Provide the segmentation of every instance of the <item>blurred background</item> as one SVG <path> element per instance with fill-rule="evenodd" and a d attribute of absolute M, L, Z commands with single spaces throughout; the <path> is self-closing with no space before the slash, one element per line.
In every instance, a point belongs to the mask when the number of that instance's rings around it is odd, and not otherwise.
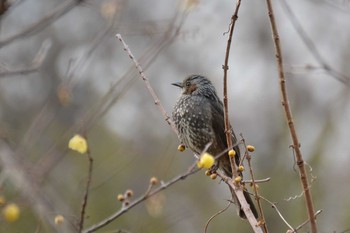
<path fill-rule="evenodd" d="M 2 1 L 0 9 L 0 191 L 0 232 L 75 232 L 88 175 L 88 156 L 68 150 L 69 138 L 78 133 L 87 137 L 91 154 L 94 160 L 91 184 L 85 218 L 84 229 L 108 217 L 122 206 L 116 196 L 131 188 L 135 198 L 144 194 L 153 175 L 164 182 L 187 171 L 195 159 L 190 151 L 178 152 L 178 139 L 158 110 L 133 64 L 114 34 L 120 33 L 139 62 L 169 115 L 180 93 L 171 83 L 182 80 L 190 74 L 203 74 L 212 80 L 218 91 L 222 95 L 223 66 L 230 21 L 237 1 L 185 0 L 177 1 L 79 0 L 26 0 Z M 309 175 L 315 210 L 324 210 L 317 218 L 319 232 L 344 232 L 350 228 L 349 144 L 350 132 L 349 73 L 350 47 L 350 2 L 337 0 L 302 0 L 286 1 L 273 1 L 283 52 L 289 98 Z M 229 104 L 230 120 L 237 135 L 242 133 L 247 143 L 255 146 L 252 162 L 256 178 L 271 177 L 271 181 L 259 185 L 261 195 L 275 203 L 287 221 L 295 228 L 307 219 L 305 203 L 291 148 L 291 141 L 280 100 L 279 84 L 274 49 L 265 1 L 242 1 L 233 37 L 229 67 Z M 179 182 L 139 205 L 97 232 L 173 232 L 203 232 L 209 218 L 227 205 L 230 193 L 226 185 L 218 180 L 211 180 L 201 171 Z M 236 215 L 235 206 L 231 207 L 211 222 L 207 232 L 252 232 L 250 226 Z M 269 232 L 286 232 L 287 227 L 270 204 L 262 202 Z M 20 216 L 6 217 L 5 208 L 12 203 L 20 211 Z M 54 223 L 57 215 L 64 216 L 64 223 Z M 309 232 L 307 224 L 299 232 Z"/>

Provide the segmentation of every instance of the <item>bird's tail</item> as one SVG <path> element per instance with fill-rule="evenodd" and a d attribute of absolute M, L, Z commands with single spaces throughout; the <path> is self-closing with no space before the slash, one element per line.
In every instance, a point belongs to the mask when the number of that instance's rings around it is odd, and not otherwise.
<path fill-rule="evenodd" d="M 242 219 L 246 219 L 247 218 L 236 195 L 233 189 L 230 186 L 230 192 L 231 190 L 233 200 L 234 202 L 237 206 L 236 211 L 237 209 L 237 213 Z M 243 191 L 244 196 L 246 200 L 249 205 L 252 212 L 255 218 L 258 218 L 258 213 L 256 209 L 250 194 L 246 191 Z"/>

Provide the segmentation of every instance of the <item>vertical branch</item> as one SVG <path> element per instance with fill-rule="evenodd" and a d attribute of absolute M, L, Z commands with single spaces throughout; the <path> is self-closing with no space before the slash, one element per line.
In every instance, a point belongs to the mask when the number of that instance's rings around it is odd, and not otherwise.
<path fill-rule="evenodd" d="M 87 152 L 87 153 L 89 165 L 88 176 L 87 180 L 85 193 L 83 199 L 81 210 L 79 225 L 78 229 L 78 233 L 82 232 L 83 226 L 84 224 L 85 212 L 87 204 L 88 196 L 91 182 L 92 174 L 93 163 L 93 159 L 90 153 L 90 151 Z"/>
<path fill-rule="evenodd" d="M 317 233 L 317 228 L 314 211 L 312 198 L 310 188 L 308 182 L 304 161 L 301 153 L 299 140 L 297 136 L 296 130 L 294 124 L 291 110 L 289 105 L 287 93 L 286 89 L 284 73 L 283 66 L 282 53 L 281 49 L 279 36 L 276 24 L 272 5 L 271 0 L 266 0 L 268 10 L 268 14 L 273 35 L 274 40 L 274 44 L 276 52 L 276 60 L 278 68 L 279 78 L 282 100 L 282 105 L 284 109 L 286 118 L 293 143 L 293 148 L 295 152 L 296 162 L 298 166 L 299 170 L 300 178 L 305 195 L 306 204 L 312 233 Z"/>
<path fill-rule="evenodd" d="M 226 51 L 225 58 L 225 62 L 223 66 L 224 74 L 223 89 L 223 93 L 224 115 L 225 131 L 226 135 L 227 145 L 228 148 L 232 148 L 232 144 L 231 135 L 232 135 L 228 114 L 228 106 L 227 85 L 227 72 L 229 68 L 228 65 L 230 51 L 232 38 L 233 33 L 235 24 L 238 18 L 238 11 L 242 0 L 238 0 L 236 6 L 235 11 L 231 18 L 231 22 L 229 32 L 229 38 L 228 38 Z M 234 163 L 234 158 L 229 156 L 230 158 L 231 165 L 232 171 L 233 176 L 235 177 L 238 175 L 235 162 Z"/>
<path fill-rule="evenodd" d="M 268 230 L 264 215 L 264 213 L 262 207 L 261 200 L 258 190 L 255 178 L 254 177 L 253 170 L 251 164 L 251 157 L 248 151 L 247 146 L 242 134 L 241 135 L 243 144 L 245 148 L 245 158 L 247 159 L 248 167 L 249 165 L 249 170 L 252 181 L 251 183 L 253 187 L 254 192 L 254 196 L 256 201 L 258 205 L 258 209 L 260 214 L 260 222 L 264 229 L 264 233 L 268 233 Z"/>
<path fill-rule="evenodd" d="M 238 13 L 241 2 L 241 0 L 237 0 L 235 11 L 231 18 L 231 22 L 229 32 L 229 37 L 227 43 L 225 58 L 225 62 L 223 66 L 224 72 L 223 102 L 224 102 L 224 117 L 225 129 L 227 144 L 227 148 L 232 148 L 232 143 L 231 136 L 232 134 L 228 116 L 228 108 L 227 85 L 227 76 L 229 56 L 231 45 L 232 37 L 234 29 L 235 23 L 238 18 Z M 243 189 L 239 183 L 232 182 L 232 178 L 238 177 L 238 175 L 234 158 L 231 158 L 228 154 L 225 156 L 229 156 L 231 165 L 232 173 L 233 177 L 232 177 L 227 181 L 225 181 L 234 191 L 248 220 L 254 232 L 259 233 L 263 232 L 257 221 L 254 216 L 244 196 Z"/>

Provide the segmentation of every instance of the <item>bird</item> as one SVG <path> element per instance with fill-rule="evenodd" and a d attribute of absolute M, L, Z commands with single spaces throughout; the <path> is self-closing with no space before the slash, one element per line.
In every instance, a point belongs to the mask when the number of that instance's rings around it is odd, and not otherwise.
<path fill-rule="evenodd" d="M 172 119 L 178 132 L 178 137 L 181 144 L 190 149 L 197 155 L 201 155 L 202 151 L 209 145 L 206 152 L 215 156 L 227 151 L 227 144 L 225 131 L 223 106 L 222 102 L 218 96 L 215 87 L 209 79 L 201 75 L 194 74 L 187 77 L 181 82 L 172 83 L 172 85 L 181 88 L 181 94 L 174 107 L 172 113 Z M 214 167 L 223 171 L 226 176 L 232 177 L 232 171 L 229 157 L 226 153 L 217 159 Z M 232 194 L 233 200 L 237 207 L 237 214 L 243 219 L 247 218 L 242 208 L 234 191 L 230 186 L 230 190 Z M 244 195 L 256 219 L 258 214 L 253 202 L 248 192 L 244 191 Z M 235 164 L 239 167 L 240 159 L 240 151 L 238 145 L 232 147 L 235 152 Z M 231 139 L 233 144 L 237 144 L 237 139 L 231 127 Z M 241 171 L 237 173 L 242 177 Z"/>

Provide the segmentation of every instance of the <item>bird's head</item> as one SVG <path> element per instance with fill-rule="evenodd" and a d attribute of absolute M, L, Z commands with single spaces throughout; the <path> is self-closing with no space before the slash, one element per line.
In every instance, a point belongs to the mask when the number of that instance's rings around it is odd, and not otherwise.
<path fill-rule="evenodd" d="M 172 83 L 172 85 L 179 87 L 182 89 L 182 94 L 185 95 L 201 95 L 209 97 L 216 97 L 216 91 L 210 80 L 203 76 L 199 75 L 192 75 L 181 81 L 183 82 Z"/>

